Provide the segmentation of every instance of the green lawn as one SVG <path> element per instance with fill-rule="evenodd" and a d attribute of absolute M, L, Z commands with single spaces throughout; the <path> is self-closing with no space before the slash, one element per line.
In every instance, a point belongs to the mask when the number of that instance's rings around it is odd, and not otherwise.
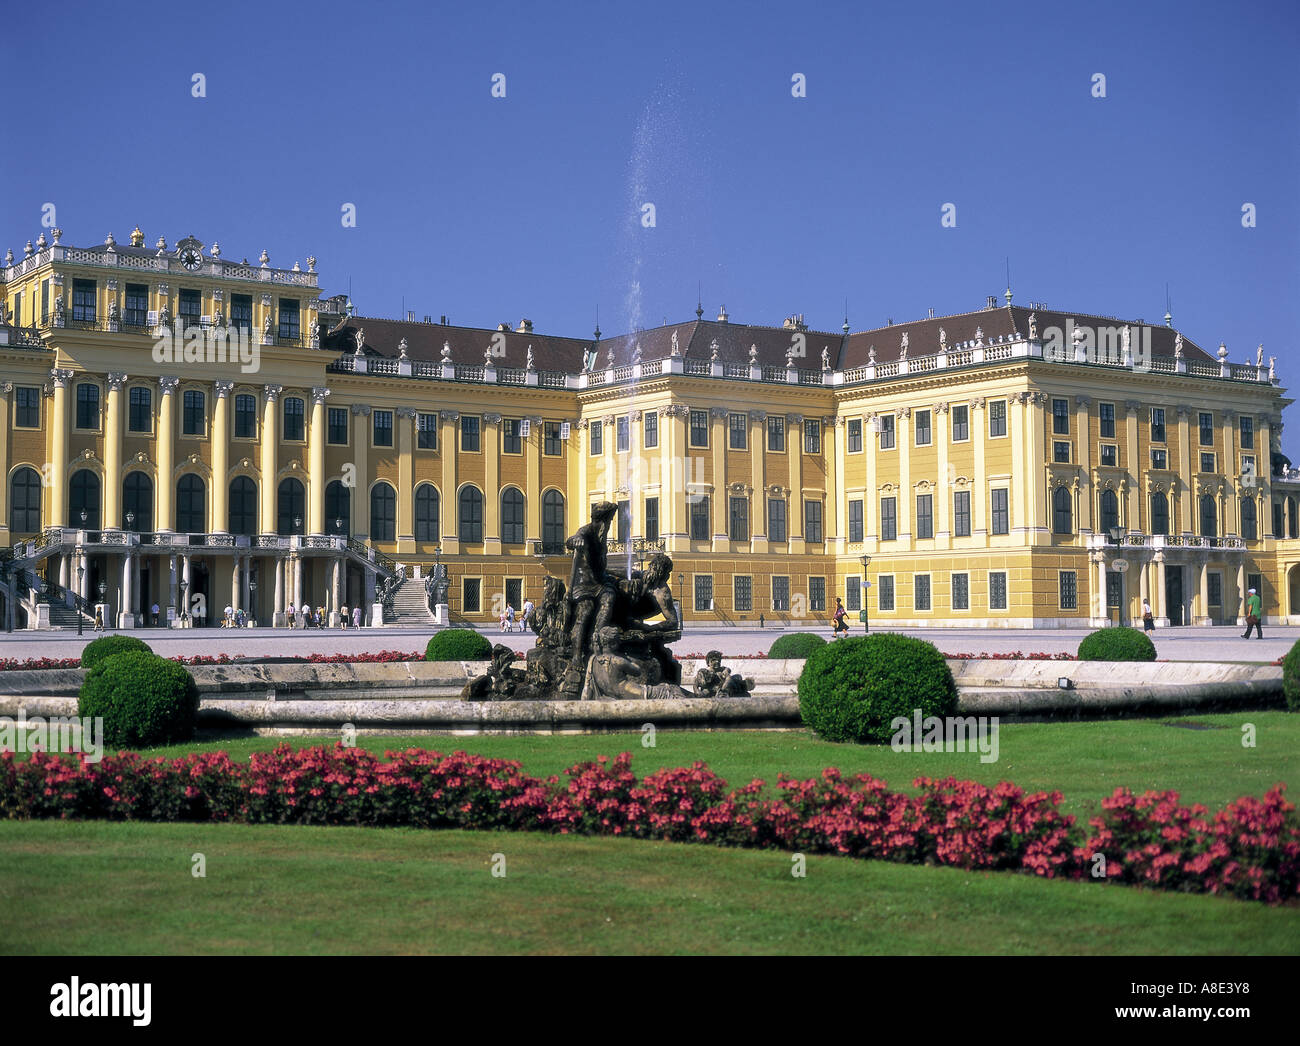
<path fill-rule="evenodd" d="M 791 855 L 634 840 L 455 831 L 117 823 L 0 822 L 0 902 L 23 918 L 0 920 L 0 953 L 200 953 L 813 953 L 1228 954 L 1294 953 L 1300 940 L 1300 905 L 1272 909 L 1255 903 L 1085 883 L 1051 882 L 1013 873 L 977 873 L 809 856 L 806 879 L 791 877 Z M 822 742 L 805 732 L 658 732 L 655 748 L 642 748 L 640 734 L 491 737 L 361 738 L 374 751 L 415 745 L 517 759 L 534 775 L 557 773 L 577 761 L 630 749 L 638 773 L 704 760 L 736 787 L 757 776 L 774 782 L 778 771 L 809 777 L 827 766 L 873 773 L 902 788 L 921 775 L 1013 781 L 1028 789 L 1061 789 L 1067 810 L 1086 817 L 1116 787 L 1173 789 L 1211 807 L 1295 778 L 1300 741 L 1300 715 L 1256 712 L 1157 720 L 1007 725 L 1000 730 L 1000 761 L 984 765 L 977 754 L 912 753 Z M 223 748 L 238 760 L 278 743 L 273 738 L 242 738 L 155 750 L 162 754 Z M 206 855 L 206 879 L 190 875 L 192 853 Z M 491 876 L 492 854 L 506 854 L 506 878 Z M 1242 747 L 1242 725 L 1256 729 L 1257 747 Z M 325 743 L 321 738 L 293 738 L 295 746 Z"/>
<path fill-rule="evenodd" d="M 9 822 L 0 825 L 0 903 L 17 916 L 0 921 L 0 953 L 111 954 L 523 953 L 1140 954 L 1287 954 L 1300 938 L 1300 907 L 1279 909 L 1225 899 L 1149 892 L 1111 885 L 1045 881 L 1012 873 L 978 873 L 809 856 L 805 879 L 791 876 L 791 854 L 629 840 L 498 833 L 300 827 Z M 206 878 L 192 877 L 190 860 L 196 851 L 206 857 Z M 504 853 L 506 876 L 493 878 L 492 859 Z"/>

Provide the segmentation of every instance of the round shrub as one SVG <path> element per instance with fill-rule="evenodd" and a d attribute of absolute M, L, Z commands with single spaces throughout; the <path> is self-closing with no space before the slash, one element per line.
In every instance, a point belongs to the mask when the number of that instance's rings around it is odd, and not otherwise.
<path fill-rule="evenodd" d="M 151 648 L 141 640 L 131 636 L 120 634 L 102 636 L 90 642 L 83 649 L 81 656 L 81 666 L 86 669 L 91 669 L 107 658 L 123 652 L 141 652 L 152 653 Z"/>
<path fill-rule="evenodd" d="M 923 718 L 952 716 L 957 711 L 957 687 L 943 655 L 933 644 L 899 634 L 880 633 L 868 636 L 840 639 L 812 652 L 797 683 L 802 722 L 826 740 L 865 743 L 888 743 L 895 731 L 892 723 L 897 716 L 912 720 L 917 709 Z"/>
<path fill-rule="evenodd" d="M 809 657 L 818 649 L 827 646 L 827 641 L 822 637 L 812 633 L 800 632 L 780 636 L 772 645 L 768 653 L 768 658 L 787 659 L 805 659 Z"/>
<path fill-rule="evenodd" d="M 1294 712 L 1300 712 L 1300 640 L 1282 658 L 1284 692 L 1288 709 Z"/>
<path fill-rule="evenodd" d="M 1106 627 L 1090 633 L 1079 645 L 1077 656 L 1080 661 L 1155 661 L 1157 651 L 1152 641 L 1143 631 L 1129 627 Z"/>
<path fill-rule="evenodd" d="M 101 661 L 87 673 L 79 694 L 78 714 L 83 717 L 103 717 L 104 743 L 114 748 L 132 748 L 185 741 L 192 737 L 198 708 L 198 691 L 193 678 L 183 666 L 147 651 L 134 650 L 120 653 Z"/>
<path fill-rule="evenodd" d="M 492 645 L 488 639 L 472 629 L 448 629 L 436 633 L 429 641 L 426 647 L 425 661 L 482 661 L 491 659 Z"/>

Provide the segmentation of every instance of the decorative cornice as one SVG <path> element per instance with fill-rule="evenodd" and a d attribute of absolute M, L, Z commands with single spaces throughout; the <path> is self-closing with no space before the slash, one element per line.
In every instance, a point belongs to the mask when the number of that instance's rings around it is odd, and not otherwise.
<path fill-rule="evenodd" d="M 1090 407 L 1092 401 L 1090 396 L 1082 395 L 1077 395 L 1075 398 L 1076 406 L 1081 407 Z"/>
<path fill-rule="evenodd" d="M 439 410 L 439 416 L 441 420 L 458 420 L 460 416 L 459 411 L 449 410 Z M 353 405 L 354 413 L 357 412 L 359 405 Z M 369 408 L 365 406 L 364 410 L 368 413 Z"/>
<path fill-rule="evenodd" d="M 788 425 L 802 425 L 804 419 L 802 414 L 786 414 L 786 420 Z"/>
<path fill-rule="evenodd" d="M 971 411 L 982 409 L 985 407 L 985 397 L 976 397 L 969 400 L 968 405 Z"/>
<path fill-rule="evenodd" d="M 283 385 L 273 384 L 268 384 L 263 386 L 263 392 L 266 399 L 271 402 L 275 402 L 284 391 Z"/>
<path fill-rule="evenodd" d="M 233 391 L 235 386 L 234 382 L 226 381 L 216 381 L 214 384 L 215 393 L 218 400 L 228 397 Z"/>
<path fill-rule="evenodd" d="M 748 414 L 750 422 L 765 422 L 767 418 L 767 412 L 762 410 L 750 410 Z"/>
<path fill-rule="evenodd" d="M 313 387 L 311 390 L 311 396 L 313 405 L 321 405 L 330 394 L 331 390 L 326 387 Z"/>
<path fill-rule="evenodd" d="M 49 372 L 49 376 L 53 383 L 55 388 L 66 388 L 75 373 L 70 369 L 58 368 L 54 368 Z"/>
<path fill-rule="evenodd" d="M 397 417 L 404 419 L 414 419 L 418 412 L 416 408 L 408 406 L 399 406 L 396 410 Z"/>
<path fill-rule="evenodd" d="M 936 416 L 942 414 L 947 414 L 949 411 L 949 402 L 941 401 L 935 403 L 932 408 Z"/>
<path fill-rule="evenodd" d="M 710 417 L 714 420 L 724 419 L 728 416 L 730 412 L 728 408 L 715 406 L 710 408 Z"/>
<path fill-rule="evenodd" d="M 164 397 L 173 394 L 178 387 L 180 382 L 180 378 L 175 376 L 160 376 L 158 380 L 161 393 Z"/>
<path fill-rule="evenodd" d="M 502 420 L 502 415 L 498 413 L 487 413 L 483 415 L 483 419 L 486 424 L 495 425 L 499 425 Z"/>

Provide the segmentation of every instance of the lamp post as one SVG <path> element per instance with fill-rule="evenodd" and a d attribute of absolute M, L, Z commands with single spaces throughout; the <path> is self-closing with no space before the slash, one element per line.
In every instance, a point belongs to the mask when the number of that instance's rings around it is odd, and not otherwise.
<path fill-rule="evenodd" d="M 1124 623 L 1124 611 L 1125 591 L 1124 574 L 1127 564 L 1121 557 L 1117 557 L 1116 562 L 1117 568 L 1116 572 L 1120 577 L 1119 586 L 1118 624 L 1122 627 Z M 1108 529 L 1109 535 L 1116 548 L 1120 548 L 1124 531 L 1120 526 L 1113 526 Z M 1119 568 L 1119 564 L 1123 564 L 1123 568 Z"/>
<path fill-rule="evenodd" d="M 127 529 L 129 530 L 133 529 L 133 525 L 136 517 L 134 511 L 128 511 L 125 516 L 125 521 L 127 525 Z"/>
<path fill-rule="evenodd" d="M 869 633 L 869 591 L 870 583 L 867 579 L 867 570 L 870 560 L 870 556 L 865 554 L 859 557 L 863 570 L 861 582 L 864 629 L 864 634 Z"/>
<path fill-rule="evenodd" d="M 251 612 L 256 606 L 256 598 L 257 582 L 256 578 L 250 576 L 248 583 L 250 598 L 250 615 L 251 617 Z"/>
<path fill-rule="evenodd" d="M 75 552 L 77 560 L 76 574 L 77 576 L 77 596 L 79 599 L 80 595 L 85 571 L 83 555 L 83 550 L 81 546 L 77 546 Z M 77 611 L 78 631 L 78 637 L 83 635 L 84 618 L 80 606 L 76 606 L 74 599 L 74 605 Z M 82 515 L 84 523 L 85 512 L 83 509 Z"/>
<path fill-rule="evenodd" d="M 190 583 L 187 579 L 182 578 L 180 582 L 181 598 L 181 610 L 183 622 L 189 620 L 189 603 L 187 597 L 187 593 Z"/>
<path fill-rule="evenodd" d="M 334 521 L 335 525 L 335 531 L 337 535 L 343 535 L 343 521 L 341 517 L 336 517 Z"/>
<path fill-rule="evenodd" d="M 295 515 L 293 522 L 295 535 L 299 532 L 302 526 L 302 517 L 299 515 Z"/>

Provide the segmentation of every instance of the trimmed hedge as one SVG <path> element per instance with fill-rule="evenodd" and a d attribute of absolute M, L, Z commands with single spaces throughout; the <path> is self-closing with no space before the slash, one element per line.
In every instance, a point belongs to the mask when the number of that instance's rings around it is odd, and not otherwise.
<path fill-rule="evenodd" d="M 426 661 L 482 661 L 491 659 L 492 642 L 473 629 L 448 629 L 437 633 L 428 641 L 424 657 Z"/>
<path fill-rule="evenodd" d="M 768 658 L 789 659 L 805 659 L 809 657 L 818 649 L 826 646 L 827 642 L 824 638 L 813 633 L 800 632 L 780 636 L 772 645 L 768 653 Z"/>
<path fill-rule="evenodd" d="M 894 633 L 878 633 L 870 636 L 841 639 L 814 652 L 809 658 L 798 681 L 799 710 L 805 724 L 826 740 L 886 744 L 894 732 L 892 722 L 897 717 L 911 719 L 919 708 L 922 718 L 951 716 L 957 711 L 957 690 L 953 676 L 941 652 L 931 643 Z"/>
<path fill-rule="evenodd" d="M 152 653 L 151 648 L 141 640 L 128 635 L 116 634 L 101 637 L 92 641 L 85 646 L 81 654 L 81 668 L 90 669 L 108 658 L 117 654 L 127 652 L 139 652 Z"/>
<path fill-rule="evenodd" d="M 1286 698 L 1287 706 L 1290 711 L 1300 712 L 1300 641 L 1298 641 L 1282 659 L 1284 693 Z"/>
<path fill-rule="evenodd" d="M 1128 661 L 1135 662 L 1156 660 L 1156 649 L 1152 641 L 1143 631 L 1129 627 L 1106 627 L 1091 633 L 1082 640 L 1078 649 L 1078 659 L 1082 661 Z"/>
<path fill-rule="evenodd" d="M 147 651 L 136 650 L 116 654 L 98 663 L 88 673 L 79 693 L 78 714 L 82 717 L 103 717 L 104 743 L 113 748 L 149 746 L 187 741 L 193 736 L 199 701 L 197 687 L 191 674 L 181 665 Z"/>

